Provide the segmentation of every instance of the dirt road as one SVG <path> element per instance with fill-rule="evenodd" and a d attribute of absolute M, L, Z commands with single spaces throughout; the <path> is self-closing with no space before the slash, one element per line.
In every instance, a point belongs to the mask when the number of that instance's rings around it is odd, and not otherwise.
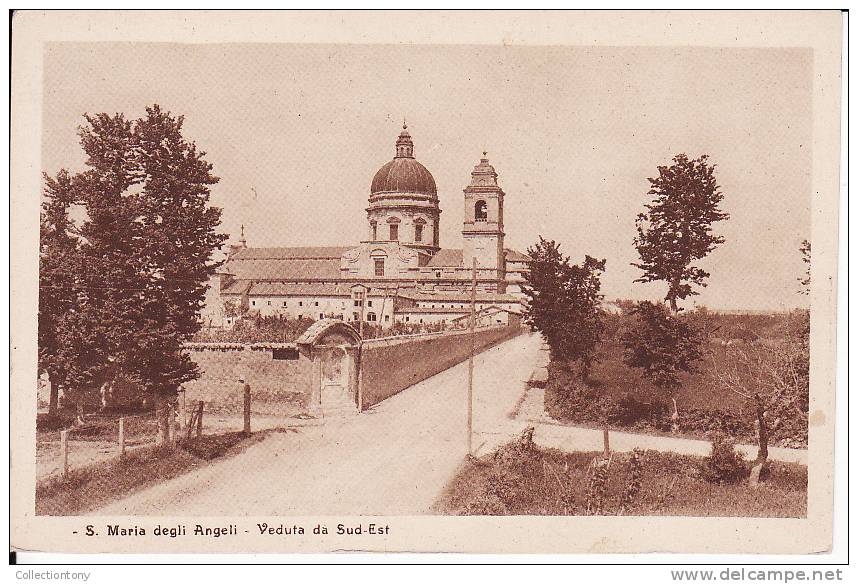
<path fill-rule="evenodd" d="M 425 513 L 466 456 L 467 363 L 463 363 L 422 382 L 389 399 L 361 415 L 321 426 L 293 428 L 273 435 L 234 458 L 214 464 L 153 487 L 92 513 L 96 515 L 302 515 L 337 514 L 396 515 Z M 505 441 L 525 424 L 508 416 L 522 396 L 542 339 L 534 335 L 522 335 L 477 355 L 475 359 L 474 425 L 477 432 L 474 442 L 480 454 Z"/>

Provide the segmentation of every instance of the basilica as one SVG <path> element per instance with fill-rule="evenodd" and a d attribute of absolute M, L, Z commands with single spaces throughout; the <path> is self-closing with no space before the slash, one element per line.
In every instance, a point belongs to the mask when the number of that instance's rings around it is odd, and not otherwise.
<path fill-rule="evenodd" d="M 428 169 L 415 159 L 412 139 L 405 124 L 395 143 L 395 157 L 378 170 L 371 183 L 365 237 L 356 247 L 289 247 L 257 248 L 247 247 L 243 229 L 238 245 L 231 246 L 227 260 L 211 282 L 202 316 L 205 326 L 230 327 L 240 314 L 253 313 L 317 319 L 336 318 L 351 322 L 363 321 L 389 328 L 396 322 L 429 325 L 461 326 L 468 320 L 474 276 L 476 280 L 476 303 L 479 324 L 505 324 L 519 319 L 524 298 L 521 287 L 530 257 L 504 246 L 504 192 L 498 183 L 498 174 L 484 153 L 463 192 L 464 214 L 461 248 L 441 248 L 439 230 L 441 210 L 435 181 Z"/>

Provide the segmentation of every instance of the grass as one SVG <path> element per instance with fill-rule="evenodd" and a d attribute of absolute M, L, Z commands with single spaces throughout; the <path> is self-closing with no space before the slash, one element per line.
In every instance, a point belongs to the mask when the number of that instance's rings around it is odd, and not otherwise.
<path fill-rule="evenodd" d="M 700 475 L 703 458 L 651 451 L 642 452 L 639 491 L 628 499 L 632 477 L 630 453 L 613 453 L 602 496 L 591 486 L 592 464 L 602 453 L 590 452 L 567 453 L 533 446 L 527 450 L 509 444 L 493 454 L 466 461 L 432 508 L 438 514 L 462 515 L 601 515 L 747 517 L 805 517 L 807 502 L 807 469 L 801 465 L 773 463 L 767 480 L 754 489 L 746 481 L 721 485 L 708 482 Z"/>
<path fill-rule="evenodd" d="M 38 483 L 36 489 L 36 514 L 73 516 L 83 514 L 125 497 L 135 492 L 184 474 L 217 458 L 234 455 L 252 444 L 264 439 L 268 432 L 259 432 L 247 438 L 242 432 L 232 432 L 223 434 L 209 435 L 185 441 L 177 446 L 155 446 L 131 451 L 121 458 L 72 470 L 67 477 L 53 477 Z"/>

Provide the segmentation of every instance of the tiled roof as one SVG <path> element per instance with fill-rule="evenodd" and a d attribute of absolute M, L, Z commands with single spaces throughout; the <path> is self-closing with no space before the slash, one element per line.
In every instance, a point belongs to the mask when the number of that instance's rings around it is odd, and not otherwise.
<path fill-rule="evenodd" d="M 409 299 L 422 302 L 443 301 L 470 302 L 470 291 L 440 291 L 432 292 L 408 290 L 400 292 L 399 296 Z M 488 293 L 478 291 L 475 296 L 476 302 L 494 302 L 517 303 L 521 301 L 519 297 L 510 294 Z"/>
<path fill-rule="evenodd" d="M 430 267 L 455 267 L 462 266 L 463 262 L 463 251 L 460 249 L 442 249 L 437 252 L 427 264 Z"/>
<path fill-rule="evenodd" d="M 417 313 L 422 314 L 455 314 L 457 315 L 466 314 L 470 311 L 468 307 L 457 308 L 423 307 L 403 307 L 399 308 L 396 308 L 395 312 L 405 314 L 413 314 Z"/>
<path fill-rule="evenodd" d="M 354 247 L 332 246 L 323 246 L 321 247 L 281 247 L 259 248 L 244 248 L 237 251 L 231 256 L 230 261 L 237 260 L 260 260 L 293 259 L 334 259 L 339 260 L 343 253 Z"/>
<path fill-rule="evenodd" d="M 516 262 L 527 262 L 533 260 L 529 256 L 523 253 L 505 247 L 505 257 L 507 261 Z"/>
<path fill-rule="evenodd" d="M 341 296 L 348 297 L 351 293 L 351 284 L 307 283 L 285 282 L 259 282 L 253 284 L 248 294 L 250 296 Z"/>
<path fill-rule="evenodd" d="M 463 249 L 440 249 L 427 264 L 428 267 L 463 267 Z M 520 252 L 507 248 L 505 251 L 505 259 L 510 262 L 525 262 L 532 261 L 530 257 Z"/>
<path fill-rule="evenodd" d="M 404 290 L 399 293 L 401 297 L 420 302 L 471 302 L 471 294 L 469 291 L 461 292 L 445 291 L 435 292 L 421 292 L 414 290 Z M 495 292 L 477 292 L 476 297 L 476 302 L 491 302 L 520 303 L 522 299 L 511 294 L 499 294 Z"/>
<path fill-rule="evenodd" d="M 303 282 L 281 282 L 271 281 L 253 282 L 249 280 L 240 280 L 234 282 L 220 292 L 224 294 L 246 294 L 252 296 L 336 296 L 350 297 L 352 288 L 359 282 L 342 281 L 337 283 Z M 369 298 L 388 296 L 392 298 L 396 289 L 395 283 L 373 283 L 370 287 Z M 400 295 L 412 291 L 411 289 L 400 289 Z"/>
<path fill-rule="evenodd" d="M 491 306 L 482 309 L 476 312 L 476 316 L 478 317 L 489 314 L 493 314 L 499 312 L 506 312 L 506 313 L 519 315 L 520 313 L 503 307 L 497 306 Z M 470 316 L 469 314 L 455 320 L 461 320 L 461 318 L 466 318 Z"/>
<path fill-rule="evenodd" d="M 341 278 L 340 269 L 340 260 L 338 256 L 336 259 L 307 259 L 303 258 L 289 259 L 230 259 L 226 265 L 231 273 L 239 280 L 333 280 Z"/>
<path fill-rule="evenodd" d="M 252 283 L 249 281 L 234 281 L 221 290 L 221 294 L 242 294 L 246 293 Z"/>

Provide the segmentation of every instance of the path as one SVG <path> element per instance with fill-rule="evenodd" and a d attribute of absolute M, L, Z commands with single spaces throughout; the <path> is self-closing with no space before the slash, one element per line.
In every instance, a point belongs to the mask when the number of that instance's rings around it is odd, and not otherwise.
<path fill-rule="evenodd" d="M 347 514 L 398 515 L 426 513 L 467 454 L 466 405 L 468 366 L 465 362 L 434 376 L 385 401 L 361 415 L 323 426 L 292 428 L 287 432 L 274 434 L 235 457 L 205 467 L 147 489 L 93 513 L 99 515 L 291 515 Z M 542 340 L 527 333 L 475 356 L 474 423 L 477 434 L 474 442 L 482 454 L 524 428 L 524 422 L 510 416 L 522 394 Z"/>

